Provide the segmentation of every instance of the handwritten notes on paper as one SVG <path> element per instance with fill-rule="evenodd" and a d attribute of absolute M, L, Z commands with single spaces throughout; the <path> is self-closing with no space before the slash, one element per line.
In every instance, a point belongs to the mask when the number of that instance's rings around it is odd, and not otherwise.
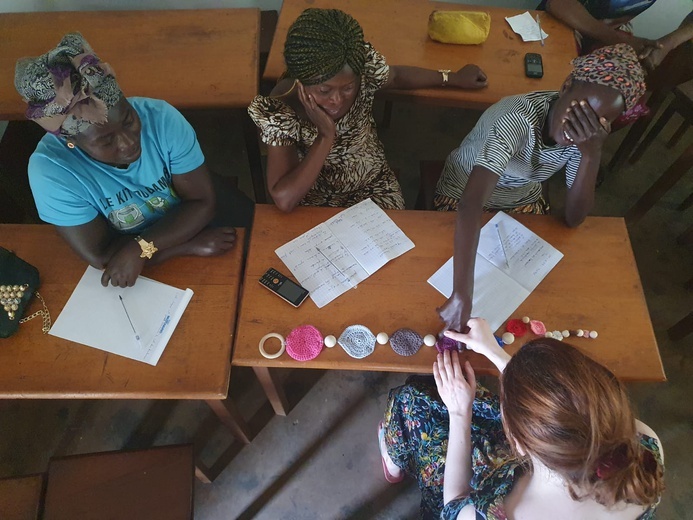
<path fill-rule="evenodd" d="M 539 41 L 543 38 L 544 39 L 548 38 L 549 35 L 541 29 L 539 25 L 529 12 L 522 13 L 523 14 L 505 18 L 515 33 L 521 36 L 524 42 L 533 41 Z"/>
<path fill-rule="evenodd" d="M 152 365 L 157 364 L 193 294 L 191 289 L 182 290 L 139 275 L 134 287 L 124 288 L 101 285 L 102 271 L 89 266 L 50 331 L 52 335 Z"/>
<path fill-rule="evenodd" d="M 368 199 L 345 210 L 277 249 L 276 253 L 289 269 L 303 287 L 309 290 L 311 298 L 319 309 L 323 307 L 348 290 L 355 287 L 391 260 L 414 248 L 414 244 L 390 218 L 372 200 Z"/>
<path fill-rule="evenodd" d="M 527 228 L 506 214 L 499 212 L 481 229 L 475 265 L 472 315 L 485 318 L 489 323 L 492 330 L 498 329 L 503 323 L 531 293 L 562 258 L 563 254 Z M 431 285 L 448 298 L 453 292 L 453 258 L 450 258 L 428 281 Z M 501 238 L 507 257 L 509 266 L 507 268 Z M 494 227 L 498 223 L 498 231 Z"/>

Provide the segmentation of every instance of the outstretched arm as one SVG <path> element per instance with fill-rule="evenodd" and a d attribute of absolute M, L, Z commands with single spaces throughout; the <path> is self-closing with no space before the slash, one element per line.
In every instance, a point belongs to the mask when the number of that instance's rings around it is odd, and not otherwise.
<path fill-rule="evenodd" d="M 467 348 L 484 356 L 494 364 L 500 373 L 502 374 L 511 356 L 500 347 L 495 339 L 488 323 L 483 318 L 471 318 L 467 323 L 468 333 L 460 333 L 452 331 L 445 331 L 445 336 L 465 344 Z"/>
<path fill-rule="evenodd" d="M 602 21 L 593 17 L 581 3 L 576 0 L 548 0 L 546 7 L 547 11 L 553 16 L 578 32 L 582 35 L 607 45 L 626 43 L 632 46 L 637 52 L 641 52 L 647 47 L 657 48 L 657 43 L 651 40 L 639 38 L 610 26 Z"/>
<path fill-rule="evenodd" d="M 388 80 L 382 89 L 393 89 L 406 90 L 424 88 L 430 88 L 443 86 L 443 78 L 440 72 L 433 70 L 409 66 L 390 66 Z M 464 89 L 477 89 L 487 86 L 487 76 L 477 65 L 469 64 L 457 71 L 449 73 L 447 87 L 452 87 Z"/>
<path fill-rule="evenodd" d="M 444 330 L 464 331 L 471 312 L 474 283 L 474 270 L 484 204 L 490 197 L 498 181 L 498 175 L 483 166 L 474 166 L 459 202 L 455 229 L 454 244 L 453 292 L 450 298 L 438 310 L 441 319 L 444 323 Z"/>
<path fill-rule="evenodd" d="M 445 465 L 443 493 L 444 504 L 454 499 L 468 495 L 471 489 L 472 468 L 471 463 L 471 430 L 472 408 L 476 390 L 476 383 L 474 371 L 468 361 L 462 365 L 458 353 L 447 350 L 437 356 L 437 360 L 433 366 L 433 373 L 439 394 L 447 408 L 449 416 L 449 434 Z"/>

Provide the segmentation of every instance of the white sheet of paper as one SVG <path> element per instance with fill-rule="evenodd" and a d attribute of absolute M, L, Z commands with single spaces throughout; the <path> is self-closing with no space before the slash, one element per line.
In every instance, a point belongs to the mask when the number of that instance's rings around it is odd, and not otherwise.
<path fill-rule="evenodd" d="M 189 289 L 183 290 L 140 276 L 134 286 L 129 288 L 103 287 L 101 281 L 102 272 L 89 266 L 50 331 L 52 335 L 152 365 L 157 364 L 184 311 L 193 295 L 193 291 Z M 127 316 L 119 297 L 122 296 L 127 312 Z M 133 326 L 140 338 L 139 344 L 133 331 Z M 132 323 L 128 322 L 128 314 Z"/>
<path fill-rule="evenodd" d="M 520 223 L 506 214 L 499 212 L 481 229 L 475 265 L 472 315 L 485 318 L 489 323 L 493 331 L 497 330 L 512 314 L 562 258 L 563 254 Z M 429 278 L 428 282 L 448 299 L 453 292 L 453 258 L 451 258 Z M 495 224 L 498 224 L 510 267 L 506 267 L 504 254 Z"/>
<path fill-rule="evenodd" d="M 355 287 L 391 260 L 413 248 L 414 244 L 390 218 L 372 200 L 368 199 L 343 211 L 275 250 L 276 253 L 303 287 L 310 291 L 310 296 L 318 308 L 323 307 L 348 290 Z"/>
<path fill-rule="evenodd" d="M 515 33 L 521 36 L 524 42 L 533 41 L 541 41 L 540 32 L 540 28 L 536 21 L 528 11 L 523 14 L 505 18 Z M 545 40 L 549 35 L 542 29 L 541 32 Z"/>

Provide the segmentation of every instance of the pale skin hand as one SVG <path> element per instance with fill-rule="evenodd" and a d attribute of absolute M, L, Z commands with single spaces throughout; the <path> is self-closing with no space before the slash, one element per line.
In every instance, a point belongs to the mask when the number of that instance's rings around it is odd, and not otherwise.
<path fill-rule="evenodd" d="M 470 483 L 472 474 L 471 461 L 471 428 L 472 410 L 476 389 L 476 383 L 474 371 L 468 361 L 461 365 L 458 353 L 447 350 L 437 356 L 437 360 L 433 366 L 433 373 L 439 395 L 445 404 L 449 414 L 449 430 L 444 477 L 443 496 L 445 504 L 456 498 L 468 495 L 471 489 Z"/>
<path fill-rule="evenodd" d="M 453 331 L 445 331 L 444 335 L 450 338 L 464 343 L 471 350 L 484 356 L 492 362 L 501 374 L 510 359 L 510 355 L 505 352 L 498 344 L 486 320 L 479 318 L 471 318 L 467 323 L 468 333 L 460 333 Z"/>

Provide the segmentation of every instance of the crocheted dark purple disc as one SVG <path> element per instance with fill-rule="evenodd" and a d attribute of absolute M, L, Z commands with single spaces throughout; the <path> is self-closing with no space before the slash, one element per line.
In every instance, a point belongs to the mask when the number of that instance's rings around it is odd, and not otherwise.
<path fill-rule="evenodd" d="M 422 337 L 414 331 L 405 327 L 394 332 L 390 338 L 390 343 L 393 350 L 398 354 L 404 356 L 410 356 L 415 354 L 420 348 L 423 342 Z"/>
<path fill-rule="evenodd" d="M 456 341 L 446 336 L 442 336 L 442 337 L 438 339 L 435 346 L 438 352 L 441 353 L 445 350 L 450 350 L 459 351 L 459 343 Z"/>

